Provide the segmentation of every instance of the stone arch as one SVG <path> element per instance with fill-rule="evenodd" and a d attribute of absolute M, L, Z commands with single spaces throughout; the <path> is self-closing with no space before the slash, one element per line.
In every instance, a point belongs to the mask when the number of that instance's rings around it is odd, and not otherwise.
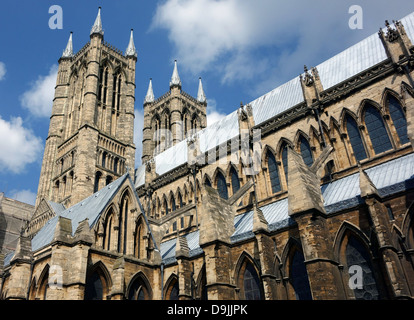
<path fill-rule="evenodd" d="M 111 277 L 105 265 L 102 261 L 98 261 L 93 265 L 88 268 L 86 278 L 85 287 L 85 291 L 84 300 L 106 300 L 110 292 L 110 288 L 112 287 L 112 282 Z"/>
<path fill-rule="evenodd" d="M 247 300 L 252 299 L 256 300 L 260 300 L 264 299 L 264 293 L 262 281 L 260 275 L 260 268 L 250 254 L 244 250 L 240 255 L 235 266 L 233 273 L 233 278 L 236 286 L 240 289 L 238 299 Z M 245 285 L 249 284 L 249 286 Z"/>
<path fill-rule="evenodd" d="M 128 300 L 152 300 L 153 294 L 152 290 L 151 285 L 146 275 L 141 271 L 140 271 L 134 275 L 130 281 L 127 287 L 126 296 Z"/>
<path fill-rule="evenodd" d="M 164 300 L 178 300 L 179 290 L 179 285 L 178 276 L 174 273 L 170 275 L 170 276 L 167 280 L 164 287 L 164 291 L 163 296 L 164 296 Z"/>
<path fill-rule="evenodd" d="M 342 283 L 344 283 L 345 292 L 349 299 L 353 299 L 363 300 L 372 298 L 376 299 L 380 298 L 381 290 L 379 275 L 376 265 L 374 265 L 374 259 L 371 248 L 371 242 L 365 234 L 356 226 L 344 220 L 336 235 L 334 243 L 334 252 L 335 258 L 343 268 L 341 271 Z M 351 281 L 350 274 L 360 277 L 359 284 L 362 288 L 352 288 L 348 285 Z"/>
<path fill-rule="evenodd" d="M 405 213 L 403 219 L 401 227 L 402 234 L 405 236 L 406 240 L 406 244 L 409 249 L 414 249 L 414 201 L 413 201 Z"/>

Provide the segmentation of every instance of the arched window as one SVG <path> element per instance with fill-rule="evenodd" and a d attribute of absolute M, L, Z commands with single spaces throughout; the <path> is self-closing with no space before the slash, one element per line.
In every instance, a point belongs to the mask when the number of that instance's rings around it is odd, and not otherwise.
<path fill-rule="evenodd" d="M 168 286 L 165 297 L 166 297 L 167 300 L 178 300 L 179 298 L 179 283 L 177 278 L 175 276 L 172 280 L 171 278 L 170 284 Z"/>
<path fill-rule="evenodd" d="M 407 123 L 405 115 L 403 110 L 399 102 L 394 96 L 390 95 L 389 94 L 388 100 L 388 104 L 389 112 L 395 128 L 399 137 L 400 143 L 402 145 L 409 142 L 408 136 L 407 133 Z"/>
<path fill-rule="evenodd" d="M 272 193 L 275 193 L 281 191 L 281 188 L 279 176 L 277 165 L 275 158 L 272 152 L 269 150 L 267 153 L 268 168 L 269 176 L 271 184 L 272 189 Z"/>
<path fill-rule="evenodd" d="M 205 185 L 211 187 L 212 186 L 211 183 L 210 179 L 207 175 L 206 177 L 205 180 Z"/>
<path fill-rule="evenodd" d="M 308 141 L 305 137 L 301 135 L 300 140 L 299 138 L 299 143 L 301 154 L 305 164 L 309 167 L 312 166 L 313 162 L 313 158 L 310 146 Z"/>
<path fill-rule="evenodd" d="M 112 181 L 113 180 L 112 176 L 109 176 L 109 174 L 106 178 L 106 185 L 109 185 Z"/>
<path fill-rule="evenodd" d="M 175 199 L 173 194 L 171 194 L 171 210 L 173 213 L 176 209 L 176 204 Z"/>
<path fill-rule="evenodd" d="M 118 111 L 119 111 L 119 107 L 121 92 L 121 86 L 122 78 L 120 73 L 117 73 L 113 75 L 113 85 L 112 94 L 113 92 L 112 101 L 112 108 L 117 110 Z"/>
<path fill-rule="evenodd" d="M 182 208 L 183 206 L 183 200 L 180 190 L 178 193 L 178 199 L 179 207 Z"/>
<path fill-rule="evenodd" d="M 228 193 L 227 186 L 225 178 L 221 172 L 219 172 L 216 179 L 217 179 L 217 189 L 220 196 L 224 199 L 228 199 Z"/>
<path fill-rule="evenodd" d="M 382 119 L 381 115 L 377 109 L 370 104 L 365 111 L 365 124 L 373 146 L 375 153 L 378 154 L 386 151 L 392 149 L 392 145 L 389 138 L 385 125 Z"/>
<path fill-rule="evenodd" d="M 230 171 L 231 180 L 232 190 L 233 196 L 240 188 L 240 183 L 238 175 L 233 166 Z"/>
<path fill-rule="evenodd" d="M 97 173 L 96 171 L 94 186 L 94 193 L 98 191 L 99 189 L 99 183 L 102 176 L 102 174 L 99 170 Z"/>
<path fill-rule="evenodd" d="M 304 257 L 301 251 L 296 249 L 291 259 L 290 273 L 289 280 L 295 292 L 296 300 L 312 300 L 312 297 L 309 282 L 308 275 L 304 261 Z"/>
<path fill-rule="evenodd" d="M 111 240 L 113 225 L 113 212 L 112 208 L 111 208 L 107 215 L 104 227 L 105 229 L 103 241 L 103 249 L 107 250 L 111 250 Z"/>
<path fill-rule="evenodd" d="M 106 163 L 107 154 L 106 150 L 104 153 L 103 151 L 102 160 L 102 167 L 105 167 Z"/>
<path fill-rule="evenodd" d="M 119 224 L 118 235 L 118 252 L 126 254 L 127 249 L 128 221 L 129 199 L 128 194 L 125 194 L 121 199 L 119 219 L 118 226 Z"/>
<path fill-rule="evenodd" d="M 149 300 L 150 298 L 150 294 L 148 289 L 145 283 L 139 275 L 133 282 L 130 287 L 128 295 L 128 299 L 131 300 Z"/>
<path fill-rule="evenodd" d="M 367 156 L 362 139 L 360 133 L 359 129 L 355 120 L 350 115 L 346 115 L 346 126 L 349 138 L 354 154 L 356 161 L 360 161 L 367 158 Z"/>
<path fill-rule="evenodd" d="M 282 147 L 282 151 L 281 155 L 284 172 L 286 181 L 286 186 L 288 183 L 288 145 L 285 143 Z"/>
<path fill-rule="evenodd" d="M 262 300 L 261 296 L 260 283 L 259 277 L 255 269 L 251 263 L 248 263 L 245 269 L 244 274 L 243 282 L 244 286 L 244 291 L 245 299 L 248 300 Z"/>
<path fill-rule="evenodd" d="M 169 213 L 168 205 L 167 200 L 168 199 L 164 198 L 164 203 L 165 215 L 168 215 Z"/>
<path fill-rule="evenodd" d="M 86 281 L 84 299 L 87 300 L 103 300 L 104 296 L 104 284 L 102 275 L 96 270 L 88 277 Z"/>
<path fill-rule="evenodd" d="M 357 288 L 353 289 L 356 300 L 375 300 L 379 299 L 379 294 L 373 270 L 369 253 L 363 244 L 353 236 L 350 236 L 345 250 L 347 266 L 349 271 L 351 266 L 357 266 L 362 268 L 362 288 Z"/>

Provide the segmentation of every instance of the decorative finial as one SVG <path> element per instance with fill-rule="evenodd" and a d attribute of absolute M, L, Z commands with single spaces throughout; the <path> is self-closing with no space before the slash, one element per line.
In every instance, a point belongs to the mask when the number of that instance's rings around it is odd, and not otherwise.
<path fill-rule="evenodd" d="M 102 28 L 101 13 L 100 15 L 101 9 L 101 7 L 98 8 L 98 13 L 93 26 L 92 26 L 90 34 L 91 35 L 96 34 L 94 33 L 100 34 L 103 36 L 104 33 Z"/>
<path fill-rule="evenodd" d="M 62 58 L 69 58 L 73 57 L 73 49 L 72 36 L 73 32 L 70 32 L 70 34 L 68 42 L 66 47 L 64 51 L 63 50 Z"/>
<path fill-rule="evenodd" d="M 152 78 L 150 78 L 150 80 L 148 90 L 146 96 L 144 100 L 144 104 L 149 103 L 155 102 L 153 101 L 155 100 L 152 86 Z"/>
<path fill-rule="evenodd" d="M 199 81 L 199 86 L 198 90 L 197 99 L 199 102 L 204 103 L 206 102 L 206 98 L 203 88 L 201 78 L 200 76 Z"/>
<path fill-rule="evenodd" d="M 133 35 L 133 29 L 131 29 L 130 38 L 130 40 L 128 46 L 126 50 L 125 55 L 127 57 L 131 56 L 136 58 L 137 56 L 137 52 L 134 44 Z"/>
<path fill-rule="evenodd" d="M 177 60 L 175 60 L 174 64 L 174 68 L 170 83 L 170 88 L 174 86 L 178 86 L 181 87 L 181 81 L 178 72 L 177 64 Z"/>

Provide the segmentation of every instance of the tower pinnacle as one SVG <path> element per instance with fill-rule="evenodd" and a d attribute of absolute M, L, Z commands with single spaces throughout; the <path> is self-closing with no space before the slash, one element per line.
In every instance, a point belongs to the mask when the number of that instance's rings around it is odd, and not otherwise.
<path fill-rule="evenodd" d="M 155 100 L 152 86 L 152 79 L 150 79 L 150 80 L 147 93 L 145 98 L 144 100 L 144 104 L 149 103 L 155 102 L 153 101 Z"/>
<path fill-rule="evenodd" d="M 199 86 L 198 90 L 197 99 L 199 102 L 204 103 L 206 102 L 206 98 L 203 88 L 201 78 L 200 76 L 199 81 Z"/>
<path fill-rule="evenodd" d="M 177 64 L 177 60 L 175 60 L 174 64 L 174 68 L 170 83 L 170 88 L 174 86 L 178 86 L 181 87 L 181 81 L 178 72 Z"/>
<path fill-rule="evenodd" d="M 99 34 L 103 35 L 104 33 L 102 28 L 101 13 L 101 7 L 99 7 L 97 16 L 95 20 L 94 24 L 91 29 L 90 35 L 92 35 L 96 33 Z"/>
<path fill-rule="evenodd" d="M 68 42 L 66 47 L 64 51 L 63 50 L 62 58 L 69 58 L 73 57 L 73 49 L 72 36 L 73 32 L 70 32 L 70 34 Z"/>
<path fill-rule="evenodd" d="M 126 57 L 133 56 L 133 57 L 137 57 L 137 52 L 134 44 L 133 35 L 133 29 L 131 29 L 130 40 L 127 48 L 125 54 Z"/>

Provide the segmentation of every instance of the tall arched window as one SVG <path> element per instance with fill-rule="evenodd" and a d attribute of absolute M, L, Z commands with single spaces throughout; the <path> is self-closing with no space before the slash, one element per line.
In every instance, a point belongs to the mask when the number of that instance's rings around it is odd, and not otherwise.
<path fill-rule="evenodd" d="M 122 197 L 120 207 L 119 221 L 118 238 L 118 252 L 126 254 L 127 248 L 128 222 L 129 198 L 127 194 L 126 194 Z"/>
<path fill-rule="evenodd" d="M 286 181 L 286 186 L 288 183 L 288 146 L 285 142 L 284 145 L 282 147 L 282 152 L 281 154 L 282 162 L 284 170 L 285 177 Z"/>
<path fill-rule="evenodd" d="M 96 171 L 94 186 L 94 193 L 96 193 L 99 189 L 99 183 L 102 176 L 102 174 L 99 170 L 97 173 Z"/>
<path fill-rule="evenodd" d="M 104 227 L 105 227 L 105 229 L 103 241 L 103 249 L 107 250 L 111 250 L 111 241 L 113 225 L 113 211 L 112 209 L 108 212 L 107 216 Z"/>
<path fill-rule="evenodd" d="M 105 277 L 104 279 L 103 272 L 99 269 L 101 268 L 97 268 L 92 274 L 87 277 L 85 286 L 85 290 L 84 299 L 87 300 L 102 300 L 105 298 L 106 284 Z"/>
<path fill-rule="evenodd" d="M 238 175 L 234 167 L 231 167 L 230 174 L 231 180 L 232 190 L 233 196 L 240 188 L 240 183 Z"/>
<path fill-rule="evenodd" d="M 176 209 L 176 204 L 175 199 L 173 194 L 171 194 L 171 202 L 170 200 L 171 204 L 171 210 L 173 213 Z"/>
<path fill-rule="evenodd" d="M 251 263 L 248 263 L 245 269 L 244 274 L 243 282 L 244 286 L 244 291 L 245 299 L 248 300 L 262 300 L 261 296 L 260 283 L 259 277 L 255 269 Z"/>
<path fill-rule="evenodd" d="M 299 138 L 299 143 L 301 154 L 305 164 L 309 167 L 312 166 L 313 162 L 313 158 L 310 146 L 308 141 L 305 137 L 301 135 L 300 140 Z"/>
<path fill-rule="evenodd" d="M 166 198 L 164 198 L 164 203 L 165 215 L 168 215 L 169 214 L 168 203 Z"/>
<path fill-rule="evenodd" d="M 399 137 L 400 143 L 402 145 L 409 142 L 409 141 L 407 133 L 407 123 L 405 115 L 400 103 L 399 102 L 394 96 L 390 95 L 389 95 L 387 100 L 388 104 L 389 112 L 395 128 Z"/>
<path fill-rule="evenodd" d="M 348 269 L 352 266 L 357 266 L 363 269 L 362 280 L 363 284 L 361 288 L 357 288 L 353 289 L 356 300 L 375 300 L 379 299 L 379 294 L 375 278 L 369 253 L 363 244 L 353 236 L 350 236 L 345 250 L 346 258 Z"/>
<path fill-rule="evenodd" d="M 367 156 L 362 139 L 360 133 L 359 129 L 355 120 L 350 115 L 346 115 L 346 126 L 349 138 L 354 154 L 355 157 L 357 161 L 360 161 L 367 158 Z"/>
<path fill-rule="evenodd" d="M 370 104 L 365 111 L 365 124 L 373 146 L 375 153 L 378 154 L 386 151 L 392 149 L 392 145 L 389 138 L 385 125 L 382 119 L 381 115 L 377 109 Z"/>
<path fill-rule="evenodd" d="M 140 276 L 138 276 L 133 282 L 130 287 L 128 295 L 128 300 L 148 300 L 152 297 L 150 297 L 150 293 L 146 285 L 146 284 Z"/>
<path fill-rule="evenodd" d="M 312 300 L 312 297 L 309 282 L 308 275 L 304 261 L 304 257 L 301 251 L 296 249 L 291 259 L 290 273 L 289 280 L 295 292 L 296 300 Z"/>
<path fill-rule="evenodd" d="M 281 191 L 281 188 L 279 176 L 277 165 L 275 158 L 272 152 L 269 150 L 267 153 L 268 168 L 269 176 L 271 184 L 272 189 L 272 193 L 275 193 Z"/>
<path fill-rule="evenodd" d="M 225 178 L 221 172 L 220 171 L 217 175 L 217 189 L 220 196 L 224 199 L 228 199 L 228 195 L 227 184 Z"/>

